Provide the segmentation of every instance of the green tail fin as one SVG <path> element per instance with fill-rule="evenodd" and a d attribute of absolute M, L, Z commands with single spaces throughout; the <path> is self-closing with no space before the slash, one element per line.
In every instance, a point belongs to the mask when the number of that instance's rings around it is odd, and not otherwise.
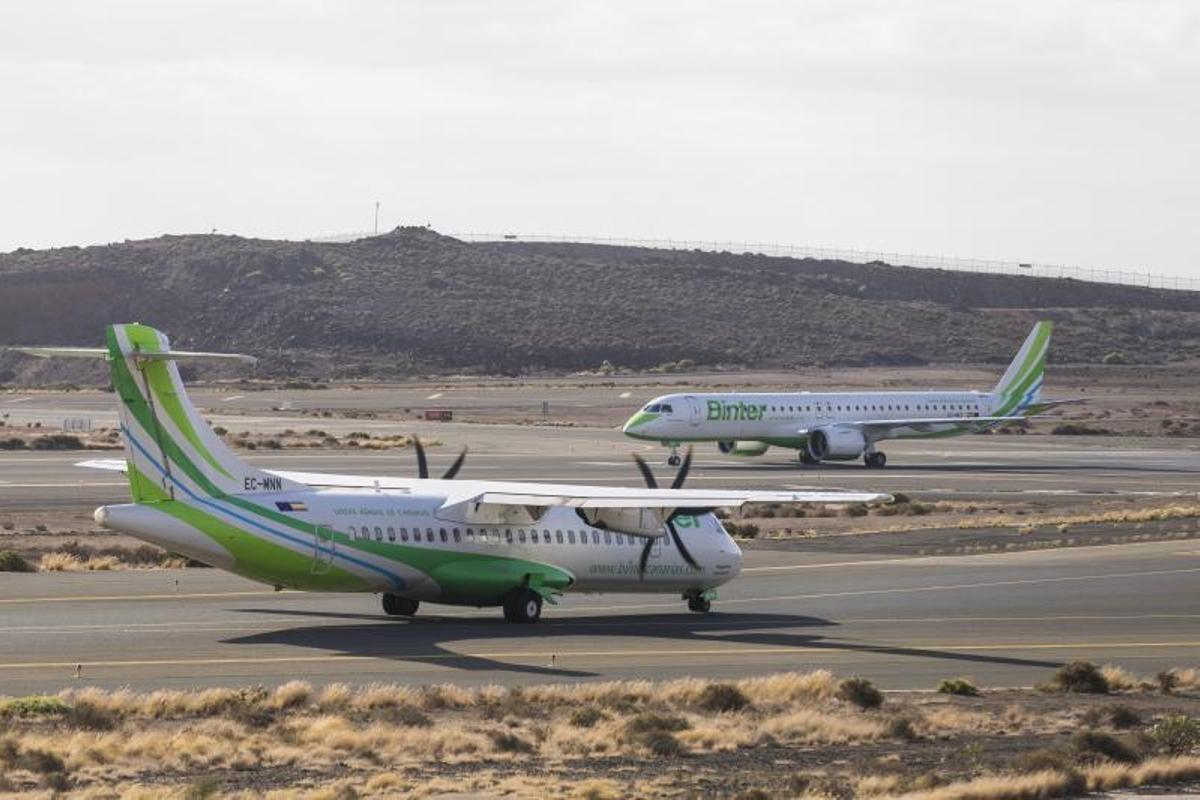
<path fill-rule="evenodd" d="M 1037 401 L 1043 382 L 1046 359 L 1052 327 L 1052 321 L 1046 320 L 1036 323 L 1016 356 L 992 392 L 1001 398 L 1001 403 L 995 414 L 1002 415 L 1021 413 L 1033 406 Z"/>

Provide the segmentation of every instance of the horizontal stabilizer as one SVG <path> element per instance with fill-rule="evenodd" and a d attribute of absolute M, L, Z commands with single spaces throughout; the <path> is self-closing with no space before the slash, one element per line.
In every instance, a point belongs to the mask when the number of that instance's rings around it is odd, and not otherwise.
<path fill-rule="evenodd" d="M 257 363 L 257 358 L 242 354 L 184 351 L 167 351 L 163 352 L 138 352 L 130 354 L 135 359 L 145 361 L 219 362 L 235 362 L 251 364 Z M 105 348 L 20 346 L 10 346 L 3 349 L 43 358 L 106 358 L 110 352 Z"/>

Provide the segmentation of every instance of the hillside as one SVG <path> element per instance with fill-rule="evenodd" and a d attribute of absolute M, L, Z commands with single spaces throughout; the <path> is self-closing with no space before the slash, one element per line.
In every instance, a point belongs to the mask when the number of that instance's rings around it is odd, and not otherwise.
<path fill-rule="evenodd" d="M 1110 351 L 1124 351 L 1133 362 L 1148 363 L 1200 358 L 1200 294 L 1055 280 L 734 254 L 566 244 L 465 243 L 423 228 L 400 228 L 388 234 L 350 243 L 310 243 L 209 235 L 172 236 L 93 247 L 0 254 L 0 342 L 19 344 L 98 344 L 106 322 L 136 320 L 164 328 L 177 346 L 250 352 L 264 359 L 259 373 L 323 378 L 396 377 L 419 371 L 474 371 L 492 373 L 592 369 L 606 361 L 641 369 L 684 359 L 711 366 L 786 366 L 1008 361 L 1032 320 L 1046 314 L 1059 322 L 1051 360 L 1095 363 Z M 66 379 L 80 367 L 37 364 L 2 353 L 0 383 Z"/>

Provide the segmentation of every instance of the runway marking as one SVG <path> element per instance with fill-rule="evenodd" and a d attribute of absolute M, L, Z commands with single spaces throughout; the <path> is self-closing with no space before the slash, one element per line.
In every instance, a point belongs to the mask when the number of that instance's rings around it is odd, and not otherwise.
<path fill-rule="evenodd" d="M 0 488 L 7 489 L 42 488 L 71 488 L 94 487 L 117 487 L 128 486 L 128 482 L 95 482 L 73 481 L 71 482 L 47 483 L 25 483 L 21 484 L 2 482 L 4 485 Z"/>
<path fill-rule="evenodd" d="M 1019 579 L 974 583 L 952 584 L 899 588 L 875 589 L 796 595 L 779 595 L 768 597 L 722 599 L 721 604 L 760 602 L 770 600 L 793 600 L 895 594 L 987 588 L 1055 583 L 1062 583 L 1190 573 L 1200 573 L 1200 567 L 1166 570 L 1075 576 L 1061 576 L 1049 578 Z"/>
<path fill-rule="evenodd" d="M 223 622 L 216 620 L 201 620 L 148 623 L 79 624 L 56 626 L 45 625 L 0 627 L 0 633 L 44 635 L 50 633 L 88 633 L 98 631 L 134 632 L 185 628 L 198 632 L 213 632 L 252 630 L 275 630 L 285 628 L 277 619 L 254 622 Z M 1065 615 L 1006 617 L 838 618 L 838 624 L 931 624 L 985 622 L 1003 623 L 1093 621 L 1188 620 L 1200 618 L 1200 614 L 1146 614 L 1142 615 Z M 681 627 L 692 629 L 706 625 L 718 630 L 723 627 L 719 616 L 706 621 L 680 613 L 680 619 L 668 621 L 637 621 L 638 629 Z M 432 623 L 442 618 L 492 620 L 494 615 L 483 612 L 446 613 L 440 612 L 424 618 Z M 571 620 L 570 624 L 584 623 L 590 628 L 629 627 L 630 621 L 592 622 L 584 620 Z M 608 606 L 563 610 L 575 617 L 580 614 L 624 609 L 631 606 Z M 787 628 L 802 627 L 764 618 L 764 628 Z M 560 627 L 567 621 L 565 616 L 542 620 L 543 626 Z M 390 627 L 398 621 L 380 614 L 374 621 L 381 626 Z M 370 622 L 364 618 L 355 622 Z"/>
<path fill-rule="evenodd" d="M 244 398 L 244 395 L 238 394 L 237 395 L 233 395 L 222 398 L 221 399 L 222 402 L 229 402 L 240 399 Z"/>
<path fill-rule="evenodd" d="M 300 590 L 283 590 L 279 592 L 272 590 L 255 590 L 251 591 L 209 592 L 130 595 L 72 596 L 60 596 L 29 598 L 8 598 L 0 599 L 0 604 L 10 605 L 36 603 L 99 602 L 174 599 L 193 599 L 250 596 L 265 596 L 289 594 L 301 594 Z"/>
<path fill-rule="evenodd" d="M 375 655 L 333 654 L 302 656 L 273 656 L 209 658 L 147 659 L 83 661 L 79 660 L 61 661 L 0 663 L 1 670 L 72 668 L 79 664 L 89 668 L 124 667 L 247 665 L 389 660 L 416 661 L 446 661 L 466 658 L 505 659 L 546 658 L 551 651 L 560 658 L 612 658 L 677 656 L 681 657 L 745 655 L 752 656 L 791 655 L 799 653 L 828 653 L 838 650 L 839 644 L 851 647 L 858 646 L 855 642 L 830 640 L 830 647 L 729 647 L 605 650 L 572 651 L 555 648 L 527 651 L 497 652 L 473 652 L 426 654 L 383 653 Z M 1036 643 L 993 644 L 989 645 L 959 645 L 944 643 L 890 644 L 873 643 L 873 646 L 901 646 L 909 650 L 929 650 L 965 652 L 1083 650 L 1089 649 L 1200 648 L 1200 641 L 1178 642 Z"/>
<path fill-rule="evenodd" d="M 11 399 L 6 401 L 6 403 L 11 404 L 19 403 L 29 401 L 33 399 L 32 397 L 21 397 L 19 398 Z"/>
<path fill-rule="evenodd" d="M 431 400 L 438 399 L 442 397 L 445 392 L 435 392 L 427 396 L 426 399 Z"/>
<path fill-rule="evenodd" d="M 630 391 L 626 391 L 619 394 L 618 398 L 623 399 L 630 398 L 632 393 Z"/>

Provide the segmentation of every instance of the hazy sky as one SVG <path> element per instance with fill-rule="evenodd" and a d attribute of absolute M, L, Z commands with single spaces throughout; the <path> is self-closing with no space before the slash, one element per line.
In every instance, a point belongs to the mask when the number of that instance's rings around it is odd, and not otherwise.
<path fill-rule="evenodd" d="M 440 231 L 502 231 L 769 241 L 1146 269 L 1200 275 L 1200 2 L 1065 0 L 978 3 L 965 0 L 782 2 L 445 0 L 422 2 L 8 2 L 0 13 L 0 249 L 101 242 L 212 229 L 249 235 L 302 238 L 371 228 L 375 200 L 382 201 L 381 226 L 430 222 Z"/>

